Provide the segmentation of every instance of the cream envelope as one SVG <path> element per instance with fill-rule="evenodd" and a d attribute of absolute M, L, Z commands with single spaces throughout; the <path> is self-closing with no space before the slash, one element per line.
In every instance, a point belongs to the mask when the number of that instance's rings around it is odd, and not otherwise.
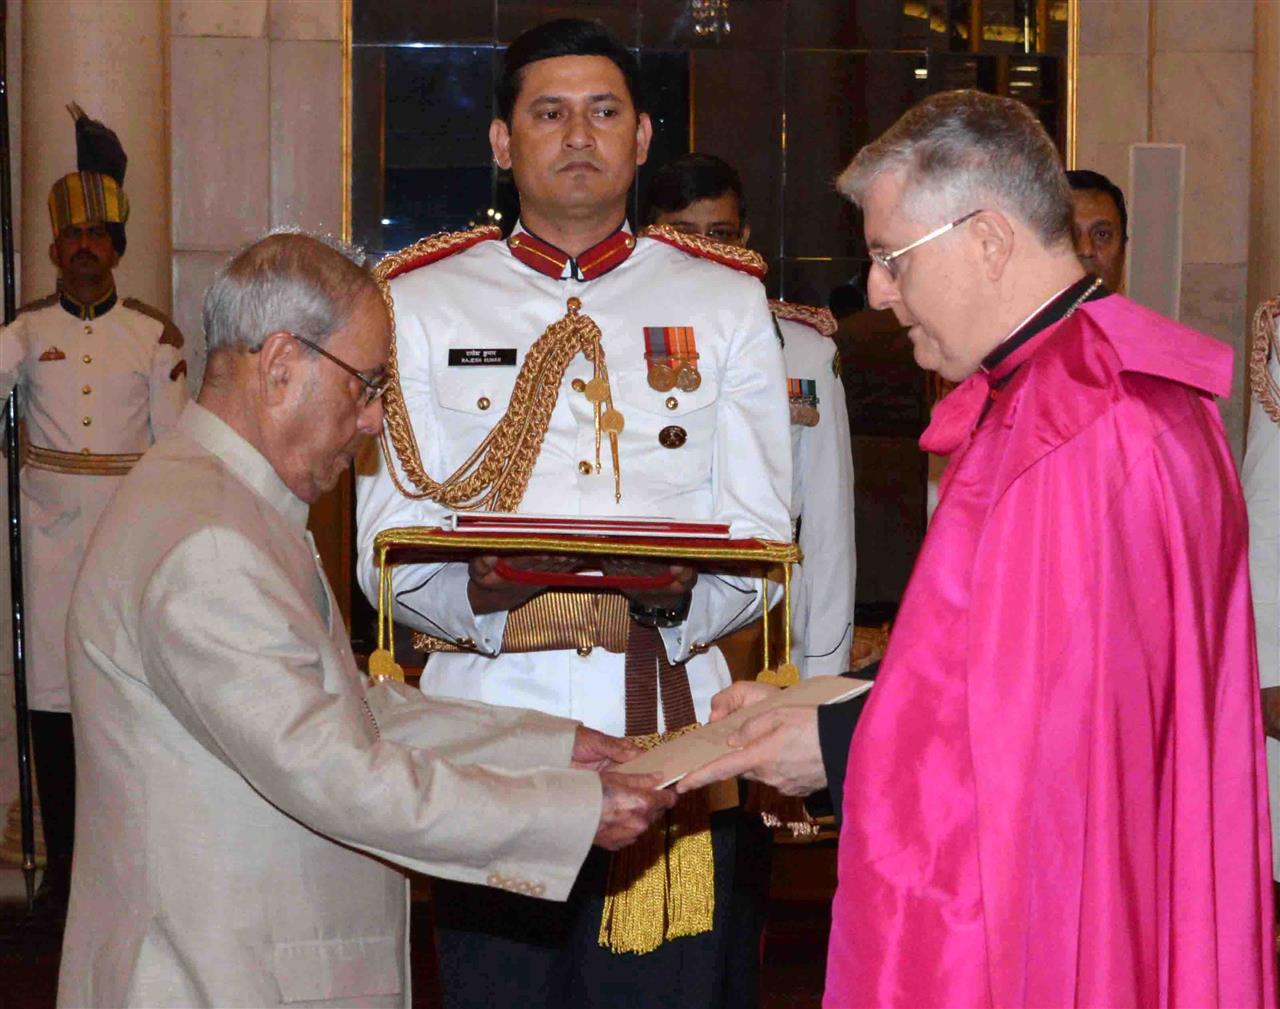
<path fill-rule="evenodd" d="M 713 760 L 733 751 L 726 741 L 745 721 L 778 707 L 797 706 L 814 706 L 844 701 L 871 689 L 872 681 L 833 676 L 820 676 L 804 680 L 760 702 L 740 709 L 722 720 L 704 725 L 656 747 L 642 755 L 615 768 L 617 772 L 638 774 L 659 773 L 663 776 L 659 787 L 666 787 Z"/>

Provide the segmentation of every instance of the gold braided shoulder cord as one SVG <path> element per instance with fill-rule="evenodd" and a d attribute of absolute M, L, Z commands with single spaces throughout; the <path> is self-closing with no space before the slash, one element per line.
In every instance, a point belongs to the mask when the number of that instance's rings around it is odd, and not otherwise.
<path fill-rule="evenodd" d="M 568 298 L 566 315 L 549 326 L 528 351 L 515 383 L 507 411 L 467 460 L 446 480 L 435 482 L 425 471 L 401 387 L 395 336 L 395 312 L 387 277 L 399 264 L 389 257 L 374 270 L 391 322 L 393 335 L 388 362 L 390 381 L 384 397 L 385 417 L 381 440 L 390 475 L 399 492 L 412 499 L 428 499 L 456 510 L 515 511 L 522 500 L 547 431 L 565 371 L 573 357 L 580 353 L 593 363 L 594 373 L 588 392 L 594 406 L 596 434 L 596 472 L 600 471 L 601 431 L 609 434 L 617 500 L 621 498 L 618 435 L 624 427 L 622 414 L 614 409 L 600 330 L 591 317 L 580 314 L 581 302 L 576 298 Z M 414 488 L 405 487 L 396 472 L 395 459 Z"/>
<path fill-rule="evenodd" d="M 1280 348 L 1277 344 L 1277 323 L 1280 318 L 1280 296 L 1261 303 L 1254 314 L 1249 364 L 1251 392 L 1254 398 L 1261 404 L 1272 421 L 1280 425 L 1280 390 L 1268 367 L 1268 360 L 1272 353 L 1280 353 Z"/>
<path fill-rule="evenodd" d="M 639 236 L 663 241 L 689 253 L 710 259 L 762 278 L 767 273 L 767 263 L 761 255 L 753 251 L 703 236 L 686 234 L 668 225 L 648 225 L 639 232 Z"/>
<path fill-rule="evenodd" d="M 775 317 L 797 322 L 810 327 L 823 336 L 831 337 L 838 331 L 838 325 L 830 309 L 770 299 L 769 303 L 770 309 Z"/>

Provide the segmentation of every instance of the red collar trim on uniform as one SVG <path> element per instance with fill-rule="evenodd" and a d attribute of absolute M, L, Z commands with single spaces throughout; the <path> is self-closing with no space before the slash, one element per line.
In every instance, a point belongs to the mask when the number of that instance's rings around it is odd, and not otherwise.
<path fill-rule="evenodd" d="M 506 241 L 514 257 L 536 271 L 554 279 L 563 278 L 566 265 L 571 265 L 570 277 L 590 281 L 615 268 L 630 256 L 635 246 L 635 237 L 620 226 L 612 235 L 583 252 L 576 258 L 527 231 L 515 231 Z"/>

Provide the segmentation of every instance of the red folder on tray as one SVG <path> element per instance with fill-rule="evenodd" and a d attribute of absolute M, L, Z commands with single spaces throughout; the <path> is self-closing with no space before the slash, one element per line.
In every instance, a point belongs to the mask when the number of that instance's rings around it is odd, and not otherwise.
<path fill-rule="evenodd" d="M 499 555 L 498 573 L 511 580 L 553 587 L 644 590 L 662 588 L 672 580 L 666 571 L 653 575 L 604 575 L 591 562 L 591 557 L 640 558 L 677 563 L 698 563 L 700 567 L 742 570 L 797 560 L 795 545 L 755 539 L 733 539 L 728 523 L 655 517 L 558 516 L 470 512 L 446 514 L 440 527 L 421 527 L 383 530 L 375 540 L 375 548 L 389 565 L 435 561 L 464 560 L 483 553 Z M 521 569 L 504 560 L 504 555 L 567 554 L 583 558 L 583 570 L 560 572 Z"/>

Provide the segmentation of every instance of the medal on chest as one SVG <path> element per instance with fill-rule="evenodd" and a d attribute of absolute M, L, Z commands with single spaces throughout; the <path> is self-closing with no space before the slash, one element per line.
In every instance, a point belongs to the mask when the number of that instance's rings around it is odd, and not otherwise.
<path fill-rule="evenodd" d="M 792 425 L 816 426 L 820 418 L 818 407 L 819 403 L 815 381 L 811 379 L 787 378 L 791 420 Z"/>
<path fill-rule="evenodd" d="M 698 356 L 693 327 L 645 327 L 645 355 L 648 368 L 648 382 L 651 388 L 659 392 L 666 392 L 677 387 L 686 392 L 693 392 L 701 386 L 701 376 L 697 366 Z"/>

